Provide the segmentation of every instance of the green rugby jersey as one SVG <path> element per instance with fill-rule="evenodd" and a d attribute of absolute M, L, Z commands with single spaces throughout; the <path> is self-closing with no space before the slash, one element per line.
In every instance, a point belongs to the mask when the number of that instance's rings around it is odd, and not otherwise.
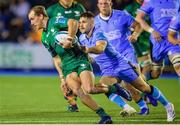
<path fill-rule="evenodd" d="M 47 13 L 49 17 L 49 18 L 56 17 L 64 17 L 70 19 L 74 19 L 79 20 L 80 16 L 84 11 L 85 13 L 85 9 L 80 3 L 74 2 L 73 2 L 72 6 L 69 8 L 64 8 L 59 2 L 51 6 L 47 9 Z"/>
<path fill-rule="evenodd" d="M 62 63 L 62 69 L 67 70 L 67 69 L 70 70 L 79 65 L 80 62 L 84 61 L 88 61 L 88 59 L 87 54 L 86 54 L 82 51 L 79 49 L 78 42 L 74 43 L 72 48 L 66 49 L 62 48 L 62 47 L 59 43 L 59 42 L 56 38 L 57 35 L 62 31 L 67 31 L 68 26 L 67 25 L 68 19 L 66 18 L 55 18 L 55 17 L 48 20 L 47 26 L 45 30 L 43 30 L 42 37 L 42 41 L 43 45 L 47 48 L 53 58 L 54 57 L 58 54 L 61 59 Z"/>

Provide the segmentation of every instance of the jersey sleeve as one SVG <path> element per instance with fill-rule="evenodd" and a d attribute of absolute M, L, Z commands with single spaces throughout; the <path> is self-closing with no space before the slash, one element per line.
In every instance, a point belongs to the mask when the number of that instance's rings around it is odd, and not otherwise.
<path fill-rule="evenodd" d="M 180 16 L 176 16 L 172 18 L 169 28 L 169 30 L 176 32 L 180 30 Z"/>
<path fill-rule="evenodd" d="M 95 35 L 95 41 L 97 42 L 101 40 L 106 41 L 107 41 L 107 39 L 104 35 L 103 32 L 97 32 Z"/>
<path fill-rule="evenodd" d="M 53 48 L 53 47 L 48 44 L 44 42 L 42 42 L 46 49 L 48 50 L 52 57 L 55 57 L 57 54 Z"/>
<path fill-rule="evenodd" d="M 151 13 L 153 9 L 153 4 L 152 6 L 153 0 L 144 0 L 143 4 L 142 5 L 138 10 L 138 12 L 143 12 L 147 14 L 150 14 Z"/>
<path fill-rule="evenodd" d="M 85 45 L 84 40 L 85 42 L 85 38 L 86 39 L 84 34 L 81 34 L 79 38 L 79 41 L 80 45 Z"/>
<path fill-rule="evenodd" d="M 128 28 L 129 27 L 132 25 L 132 22 L 133 24 L 135 20 L 133 16 L 130 15 L 132 14 L 129 14 L 126 10 L 122 11 L 124 12 L 123 17 L 123 21 L 125 21 Z"/>
<path fill-rule="evenodd" d="M 53 15 L 52 16 L 53 10 L 53 9 L 54 8 L 50 7 L 46 9 L 47 14 L 50 19 Z"/>

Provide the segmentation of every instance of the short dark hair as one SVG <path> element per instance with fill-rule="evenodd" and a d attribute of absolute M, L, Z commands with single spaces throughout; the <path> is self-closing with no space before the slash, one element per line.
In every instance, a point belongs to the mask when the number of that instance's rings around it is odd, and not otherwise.
<path fill-rule="evenodd" d="M 31 11 L 34 11 L 35 15 L 39 16 L 41 13 L 44 17 L 48 17 L 48 15 L 44 6 L 38 5 L 33 7 L 32 7 L 30 11 L 29 10 L 29 14 Z"/>
<path fill-rule="evenodd" d="M 80 15 L 80 19 L 81 17 L 90 18 L 94 18 L 94 14 L 92 12 L 88 11 L 83 13 Z"/>

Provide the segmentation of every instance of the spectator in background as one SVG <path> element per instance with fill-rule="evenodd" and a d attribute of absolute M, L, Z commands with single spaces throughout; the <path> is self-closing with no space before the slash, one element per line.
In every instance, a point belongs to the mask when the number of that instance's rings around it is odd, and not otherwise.
<path fill-rule="evenodd" d="M 25 0 L 12 0 L 11 2 L 10 9 L 16 16 L 18 18 L 22 19 L 24 22 L 27 18 L 27 15 L 30 8 L 30 4 Z"/>
<path fill-rule="evenodd" d="M 5 4 L 1 3 L 0 6 L 0 42 L 4 42 L 4 41 L 8 40 L 10 34 L 9 33 L 8 27 L 11 19 L 13 18 L 12 14 L 10 13 L 8 4 Z"/>
<path fill-rule="evenodd" d="M 11 41 L 15 41 L 20 42 L 20 43 L 25 41 L 26 37 L 27 34 L 25 34 L 29 31 L 28 29 L 29 23 L 26 21 L 28 20 L 27 17 L 28 12 L 30 8 L 30 4 L 27 1 L 23 0 L 12 0 L 10 3 L 10 8 L 9 8 L 11 12 L 12 14 L 13 12 L 14 17 L 10 22 L 9 28 L 10 34 L 10 39 Z"/>

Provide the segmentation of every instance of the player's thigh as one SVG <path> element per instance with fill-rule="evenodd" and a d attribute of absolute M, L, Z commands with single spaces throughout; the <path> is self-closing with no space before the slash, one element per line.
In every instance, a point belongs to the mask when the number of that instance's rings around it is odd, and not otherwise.
<path fill-rule="evenodd" d="M 112 76 L 102 76 L 99 81 L 100 84 L 103 84 L 110 85 L 121 81 L 116 78 Z"/>
<path fill-rule="evenodd" d="M 175 53 L 177 54 L 169 55 L 169 59 L 173 65 L 174 68 L 177 74 L 180 76 L 180 53 Z"/>
<path fill-rule="evenodd" d="M 83 89 L 86 91 L 90 91 L 94 86 L 95 79 L 94 75 L 92 71 L 85 70 L 80 73 L 80 78 L 82 85 Z"/>
<path fill-rule="evenodd" d="M 70 87 L 72 89 L 75 94 L 77 94 L 77 92 L 81 87 L 81 83 L 77 73 L 75 72 L 71 72 L 73 73 L 68 74 L 66 78 L 66 82 L 69 88 Z"/>

